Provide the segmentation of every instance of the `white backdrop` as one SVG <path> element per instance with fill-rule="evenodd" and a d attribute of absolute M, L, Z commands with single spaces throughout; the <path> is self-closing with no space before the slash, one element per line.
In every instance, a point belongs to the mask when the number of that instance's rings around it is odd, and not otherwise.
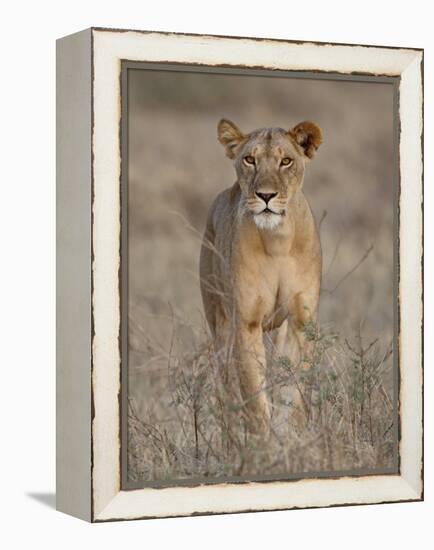
<path fill-rule="evenodd" d="M 149 548 L 201 548 L 283 546 L 297 546 L 343 549 L 431 547 L 434 537 L 431 524 L 434 510 L 432 462 L 434 404 L 432 367 L 433 355 L 433 297 L 434 262 L 432 253 L 434 228 L 432 159 L 434 123 L 433 110 L 434 84 L 433 69 L 434 43 L 429 3 L 422 0 L 386 2 L 368 0 L 347 2 L 313 0 L 309 2 L 238 2 L 223 0 L 206 5 L 193 0 L 149 2 L 141 1 L 48 1 L 4 3 L 2 10 L 2 67 L 1 106 L 2 196 L 0 222 L 2 250 L 1 286 L 2 388 L 0 403 L 2 423 L 2 452 L 0 456 L 2 486 L 0 543 L 7 539 L 6 548 L 31 546 L 38 548 L 126 548 L 140 545 Z M 426 273 L 425 427 L 426 501 L 422 503 L 265 513 L 95 525 L 89 525 L 54 511 L 55 464 L 54 449 L 55 374 L 54 351 L 55 322 L 54 311 L 55 271 L 55 39 L 92 25 L 155 30 L 418 47 L 425 47 L 425 125 Z"/>

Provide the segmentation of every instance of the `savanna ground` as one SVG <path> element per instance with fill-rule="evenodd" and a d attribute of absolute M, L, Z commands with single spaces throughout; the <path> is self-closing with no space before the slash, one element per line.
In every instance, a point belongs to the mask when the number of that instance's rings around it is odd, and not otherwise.
<path fill-rule="evenodd" d="M 390 469 L 396 466 L 395 391 L 393 369 L 393 88 L 388 84 L 137 71 L 129 71 L 129 298 L 128 479 L 138 482 L 192 478 L 295 476 L 325 472 Z M 200 242 L 208 208 L 217 193 L 234 182 L 234 170 L 216 139 L 216 124 L 221 117 L 231 118 L 245 132 L 261 126 L 289 127 L 310 118 L 323 128 L 325 142 L 307 168 L 304 189 L 319 225 L 323 252 L 323 275 L 320 308 L 320 328 L 306 327 L 314 344 L 312 420 L 305 429 L 296 430 L 288 419 L 291 408 L 287 387 L 297 382 L 297 372 L 288 357 L 276 357 L 270 337 L 265 337 L 268 352 L 267 389 L 272 406 L 272 431 L 266 446 L 247 438 L 242 407 L 237 395 L 226 395 L 219 374 L 222 362 L 216 358 L 203 315 L 198 276 Z"/>

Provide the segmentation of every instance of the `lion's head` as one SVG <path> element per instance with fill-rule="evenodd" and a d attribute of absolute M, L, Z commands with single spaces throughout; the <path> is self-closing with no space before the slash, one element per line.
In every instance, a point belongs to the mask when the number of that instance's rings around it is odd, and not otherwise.
<path fill-rule="evenodd" d="M 227 156 L 233 159 L 246 211 L 252 215 L 258 228 L 271 230 L 276 228 L 281 222 L 287 211 L 288 205 L 297 190 L 302 187 L 306 160 L 312 158 L 322 142 L 322 133 L 320 128 L 312 122 L 303 122 L 298 124 L 292 129 L 288 131 L 281 128 L 268 128 L 255 130 L 247 134 L 243 134 L 235 124 L 228 120 L 222 119 L 218 125 L 218 139 L 225 148 Z"/>

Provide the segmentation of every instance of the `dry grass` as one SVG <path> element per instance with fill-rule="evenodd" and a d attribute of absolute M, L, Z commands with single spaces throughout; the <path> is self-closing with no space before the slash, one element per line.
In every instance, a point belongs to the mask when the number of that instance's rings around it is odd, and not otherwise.
<path fill-rule="evenodd" d="M 353 342 L 341 342 L 337 334 L 306 327 L 307 336 L 316 343 L 311 376 L 312 393 L 311 420 L 305 428 L 297 429 L 291 421 L 292 406 L 289 389 L 301 381 L 295 365 L 286 357 L 274 357 L 271 339 L 267 337 L 268 359 L 266 391 L 272 406 L 271 435 L 266 442 L 254 439 L 247 433 L 243 403 L 238 392 L 229 392 L 222 382 L 219 370 L 232 364 L 230 355 L 216 355 L 210 342 L 206 340 L 199 350 L 179 356 L 168 353 L 166 374 L 162 374 L 158 386 L 154 383 L 154 400 L 139 414 L 133 397 L 129 403 L 129 478 L 133 481 L 150 481 L 198 478 L 282 476 L 364 469 L 381 469 L 393 467 L 395 457 L 393 399 L 385 381 L 390 376 L 392 348 L 377 341 L 365 343 L 359 331 Z M 174 329 L 172 344 L 178 338 Z"/>

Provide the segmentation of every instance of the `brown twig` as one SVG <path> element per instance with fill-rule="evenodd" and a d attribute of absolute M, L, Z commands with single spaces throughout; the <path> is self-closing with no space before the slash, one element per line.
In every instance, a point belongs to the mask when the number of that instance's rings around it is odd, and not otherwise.
<path fill-rule="evenodd" d="M 335 285 L 331 290 L 323 288 L 322 291 L 327 293 L 332 294 L 340 287 L 342 283 L 350 277 L 362 264 L 368 257 L 374 248 L 374 247 L 373 243 L 365 252 L 361 258 L 355 265 L 352 269 L 347 272 Z"/>

